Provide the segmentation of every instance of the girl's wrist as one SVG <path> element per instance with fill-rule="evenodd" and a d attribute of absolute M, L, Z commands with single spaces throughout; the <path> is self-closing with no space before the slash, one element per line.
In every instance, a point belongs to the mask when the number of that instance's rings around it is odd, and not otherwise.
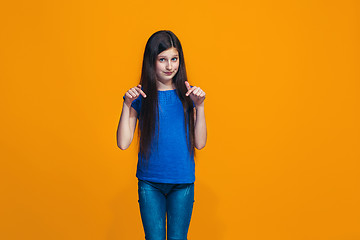
<path fill-rule="evenodd" d="M 205 108 L 204 107 L 204 102 L 200 103 L 202 104 L 196 105 L 195 106 L 196 110 L 201 109 Z"/>
<path fill-rule="evenodd" d="M 131 107 L 132 102 L 130 102 L 126 101 L 126 99 L 125 97 L 123 104 L 125 106 L 129 108 Z"/>

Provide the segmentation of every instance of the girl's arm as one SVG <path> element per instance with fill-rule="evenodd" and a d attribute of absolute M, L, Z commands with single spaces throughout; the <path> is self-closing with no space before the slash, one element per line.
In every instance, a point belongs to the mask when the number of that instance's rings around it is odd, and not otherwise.
<path fill-rule="evenodd" d="M 123 104 L 122 112 L 120 118 L 117 131 L 117 144 L 119 148 L 123 150 L 127 149 L 130 145 L 133 139 L 135 129 L 137 121 L 137 113 L 135 109 L 131 107 L 132 102 L 140 96 L 140 94 L 144 97 L 146 97 L 146 95 L 141 89 L 141 85 L 137 85 L 139 86 L 132 88 L 126 92 L 125 97 Z"/>
<path fill-rule="evenodd" d="M 207 139 L 207 130 L 205 118 L 204 107 L 204 101 L 201 105 L 194 108 L 195 122 L 195 147 L 200 150 L 201 149 L 205 147 Z"/>
<path fill-rule="evenodd" d="M 123 150 L 127 149 L 130 145 L 133 139 L 133 137 L 137 121 L 137 113 L 135 109 L 131 107 L 131 102 L 129 106 L 124 100 L 122 111 L 119 122 L 117 132 L 117 144 L 120 149 Z"/>
<path fill-rule="evenodd" d="M 205 92 L 200 88 L 195 86 L 191 87 L 189 83 L 185 80 L 185 84 L 188 90 L 188 91 L 185 96 L 189 96 L 194 103 L 195 104 L 194 113 L 195 136 L 195 147 L 200 150 L 201 149 L 205 147 L 207 138 L 207 130 L 205 118 L 204 107 Z"/>

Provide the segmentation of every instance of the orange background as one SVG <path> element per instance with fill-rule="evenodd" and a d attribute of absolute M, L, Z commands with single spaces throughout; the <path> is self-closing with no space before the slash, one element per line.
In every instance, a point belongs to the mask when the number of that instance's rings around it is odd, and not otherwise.
<path fill-rule="evenodd" d="M 139 81 L 143 50 L 149 36 L 157 30 L 168 29 L 173 31 L 182 41 L 190 84 L 202 87 L 207 94 L 205 107 L 208 129 L 207 147 L 197 152 L 196 167 L 195 203 L 188 239 L 305 240 L 360 240 L 360 128 L 359 124 L 360 86 L 360 34 L 359 1 L 302 0 L 206 1 L 90 1 L 16 1 L 0 2 L 1 153 L 0 180 L 1 187 L 0 238 L 6 240 L 42 239 L 87 240 L 144 239 L 137 199 L 136 160 L 137 143 L 133 142 L 129 150 L 123 151 L 116 146 L 116 130 L 120 115 L 124 93 Z"/>

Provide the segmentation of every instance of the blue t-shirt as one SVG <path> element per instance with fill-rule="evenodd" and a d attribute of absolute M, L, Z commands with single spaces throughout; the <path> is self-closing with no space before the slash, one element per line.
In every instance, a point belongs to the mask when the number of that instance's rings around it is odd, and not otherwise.
<path fill-rule="evenodd" d="M 185 123 L 183 105 L 177 94 L 176 89 L 172 90 L 158 91 L 159 115 L 155 129 L 155 135 L 157 132 L 159 126 L 158 145 L 156 141 L 152 141 L 150 150 L 150 154 L 147 160 L 142 158 L 139 152 L 138 156 L 138 160 L 136 177 L 142 180 L 163 183 L 193 183 L 195 180 L 195 168 L 194 155 L 189 153 L 185 132 Z M 133 101 L 131 106 L 137 111 L 139 117 L 143 95 L 140 95 L 137 99 Z"/>

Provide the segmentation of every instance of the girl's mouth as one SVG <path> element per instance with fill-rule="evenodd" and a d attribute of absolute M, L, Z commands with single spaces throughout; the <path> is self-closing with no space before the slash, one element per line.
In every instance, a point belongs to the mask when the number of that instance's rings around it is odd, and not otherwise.
<path fill-rule="evenodd" d="M 164 71 L 165 75 L 170 75 L 174 72 L 165 72 Z"/>

